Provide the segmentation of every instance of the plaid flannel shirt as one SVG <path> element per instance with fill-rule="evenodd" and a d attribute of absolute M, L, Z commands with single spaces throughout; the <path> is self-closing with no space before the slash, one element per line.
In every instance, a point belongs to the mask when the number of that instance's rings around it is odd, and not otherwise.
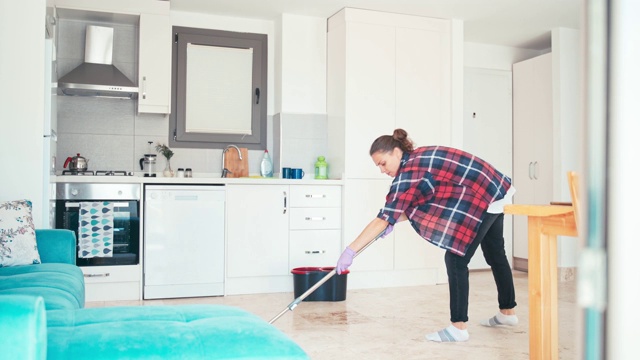
<path fill-rule="evenodd" d="M 414 229 L 426 240 L 457 255 L 464 256 L 469 245 L 475 237 L 481 223 L 483 214 L 491 202 L 502 199 L 511 186 L 511 179 L 501 173 L 485 161 L 461 150 L 440 146 L 419 147 L 412 152 L 403 154 L 398 172 L 391 185 L 384 208 L 380 210 L 378 217 L 394 225 L 401 214 L 405 213 Z"/>

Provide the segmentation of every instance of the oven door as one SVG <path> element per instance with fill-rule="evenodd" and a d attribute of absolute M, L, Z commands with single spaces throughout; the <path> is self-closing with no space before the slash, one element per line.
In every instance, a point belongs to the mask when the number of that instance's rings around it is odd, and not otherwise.
<path fill-rule="evenodd" d="M 56 200 L 56 214 L 55 227 L 59 229 L 65 229 L 74 231 L 77 239 L 76 256 L 76 265 L 84 266 L 134 265 L 139 263 L 140 238 L 139 225 L 139 201 L 133 200 Z"/>

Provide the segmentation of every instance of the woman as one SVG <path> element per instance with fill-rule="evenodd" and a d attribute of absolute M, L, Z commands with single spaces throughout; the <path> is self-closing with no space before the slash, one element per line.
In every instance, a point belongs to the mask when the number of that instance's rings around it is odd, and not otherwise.
<path fill-rule="evenodd" d="M 420 236 L 439 247 L 446 249 L 445 258 L 449 284 L 451 325 L 439 331 L 425 335 L 428 340 L 442 342 L 466 341 L 470 338 L 467 329 L 469 288 L 468 265 L 478 246 L 482 248 L 486 261 L 491 267 L 498 292 L 499 312 L 493 317 L 480 323 L 486 326 L 516 325 L 518 320 L 514 309 L 516 305 L 512 272 L 505 253 L 503 233 L 503 205 L 509 202 L 515 190 L 511 185 L 511 180 L 485 161 L 461 150 L 439 146 L 420 147 L 415 149 L 404 129 L 396 129 L 392 135 L 383 135 L 374 141 L 369 152 L 375 164 L 384 173 L 394 178 L 384 206 L 376 217 L 344 251 L 338 261 L 336 268 L 339 274 L 345 271 L 351 264 L 356 253 L 383 231 L 388 234 L 398 221 L 409 220 L 411 225 Z"/>

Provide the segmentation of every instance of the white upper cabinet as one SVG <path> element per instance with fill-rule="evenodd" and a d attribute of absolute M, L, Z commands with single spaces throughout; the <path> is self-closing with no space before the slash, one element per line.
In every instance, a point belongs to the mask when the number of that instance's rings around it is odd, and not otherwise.
<path fill-rule="evenodd" d="M 329 145 L 331 158 L 344 158 L 344 164 L 333 164 L 334 173 L 342 173 L 346 179 L 353 178 L 380 179 L 384 177 L 373 164 L 368 153 L 371 143 L 380 135 L 392 133 L 395 128 L 404 128 L 417 145 L 451 144 L 451 81 L 452 77 L 451 54 L 451 20 L 446 20 L 354 9 L 345 9 L 329 19 L 328 44 L 328 89 L 327 104 L 330 134 Z"/>
<path fill-rule="evenodd" d="M 138 113 L 156 113 L 167 114 L 171 112 L 171 33 L 171 27 L 168 15 L 140 14 L 139 44 L 139 77 L 138 82 L 139 86 L 138 107 Z"/>

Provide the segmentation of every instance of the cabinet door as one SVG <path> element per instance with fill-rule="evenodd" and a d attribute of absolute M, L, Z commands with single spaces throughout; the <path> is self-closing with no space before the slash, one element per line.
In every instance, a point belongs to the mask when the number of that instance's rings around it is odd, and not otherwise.
<path fill-rule="evenodd" d="M 372 221 L 377 215 L 380 209 L 385 203 L 385 198 L 392 180 L 346 180 L 344 187 L 344 206 L 343 215 L 345 219 L 343 223 L 344 234 L 343 239 L 344 240 L 343 249 L 357 237 L 368 223 Z M 354 262 L 352 269 L 356 271 L 387 270 L 392 270 L 394 265 L 394 236 L 389 236 L 378 240 L 365 251 L 360 254 Z"/>
<path fill-rule="evenodd" d="M 446 90 L 450 88 L 450 55 L 449 46 L 446 40 L 448 34 L 437 30 L 402 28 L 398 27 L 396 31 L 396 66 L 395 70 L 396 84 L 396 93 L 395 128 L 404 128 L 417 146 L 436 145 L 450 145 L 450 92 Z"/>
<path fill-rule="evenodd" d="M 369 154 L 371 143 L 379 136 L 385 134 L 391 134 L 394 129 L 395 115 L 395 29 L 389 26 L 359 23 L 348 23 L 346 49 L 346 80 L 345 115 L 347 120 L 345 124 L 346 151 L 344 155 L 345 159 L 345 177 L 350 178 L 366 178 L 381 179 L 385 177 L 374 164 Z"/>
<path fill-rule="evenodd" d="M 512 65 L 513 66 L 513 184 L 516 190 L 513 201 L 517 204 L 548 204 L 552 200 L 553 188 L 553 118 L 551 54 L 547 54 Z M 513 216 L 513 257 L 524 259 L 528 258 L 528 251 L 527 218 L 523 216 Z"/>
<path fill-rule="evenodd" d="M 171 112 L 170 102 L 171 92 L 170 84 L 171 68 L 171 27 L 168 15 L 141 14 L 140 18 L 139 53 L 139 84 L 138 113 L 156 113 L 167 114 Z"/>
<path fill-rule="evenodd" d="M 289 185 L 227 185 L 227 273 L 228 277 L 278 276 L 289 274 L 289 211 L 287 203 L 288 199 Z"/>

